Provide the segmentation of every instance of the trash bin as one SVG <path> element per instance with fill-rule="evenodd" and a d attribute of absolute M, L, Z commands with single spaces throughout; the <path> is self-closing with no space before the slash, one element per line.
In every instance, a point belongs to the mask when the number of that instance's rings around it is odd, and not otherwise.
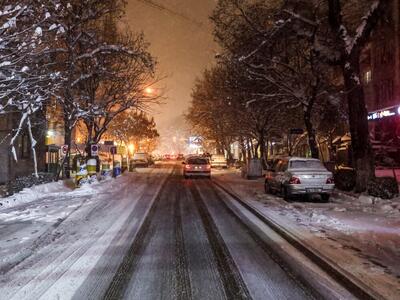
<path fill-rule="evenodd" d="M 262 163 L 260 159 L 251 159 L 248 161 L 247 168 L 247 179 L 252 180 L 262 177 Z"/>
<path fill-rule="evenodd" d="M 96 176 L 97 172 L 96 171 L 97 164 L 97 160 L 93 158 L 89 159 L 88 158 L 87 165 L 87 171 L 89 176 Z"/>
<path fill-rule="evenodd" d="M 120 161 L 114 161 L 113 172 L 113 176 L 116 177 L 121 175 L 121 165 Z"/>
<path fill-rule="evenodd" d="M 101 169 L 101 176 L 104 177 L 111 177 L 111 170 L 110 163 L 103 163 Z"/>
<path fill-rule="evenodd" d="M 75 183 L 76 187 L 81 187 L 83 184 L 87 182 L 88 178 L 87 178 L 88 176 L 87 165 L 84 163 L 81 164 L 78 160 L 77 166 L 77 170 L 75 178 Z"/>

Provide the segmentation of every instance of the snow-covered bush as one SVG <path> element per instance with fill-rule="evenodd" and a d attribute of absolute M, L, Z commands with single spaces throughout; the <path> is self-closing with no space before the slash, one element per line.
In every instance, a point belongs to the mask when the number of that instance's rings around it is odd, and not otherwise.
<path fill-rule="evenodd" d="M 354 189 L 356 182 L 356 174 L 354 170 L 350 169 L 342 169 L 337 171 L 334 175 L 334 179 L 336 187 L 341 190 L 346 191 L 350 191 Z"/>
<path fill-rule="evenodd" d="M 391 199 L 395 197 L 395 196 L 399 194 L 399 190 L 397 180 L 393 177 L 380 177 L 370 181 L 367 188 L 368 192 L 368 194 L 372 196 L 377 197 L 384 199 Z"/>

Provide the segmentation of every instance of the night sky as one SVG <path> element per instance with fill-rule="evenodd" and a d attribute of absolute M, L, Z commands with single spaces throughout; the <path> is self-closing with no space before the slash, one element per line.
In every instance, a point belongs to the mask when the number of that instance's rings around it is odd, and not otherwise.
<path fill-rule="evenodd" d="M 211 23 L 209 17 L 215 4 L 215 0 L 155 0 L 153 1 L 185 17 L 183 17 L 177 16 L 147 4 L 142 0 L 128 0 L 127 15 L 127 22 L 133 31 L 143 31 L 147 39 L 151 44 L 150 50 L 157 58 L 159 62 L 159 75 L 169 77 L 162 81 L 161 85 L 166 88 L 167 103 L 161 107 L 157 107 L 155 115 L 159 131 L 163 134 L 173 126 L 188 107 L 190 99 L 190 94 L 195 78 L 201 75 L 202 70 L 212 64 L 217 47 L 213 40 Z M 186 16 L 194 21 L 185 20 Z"/>

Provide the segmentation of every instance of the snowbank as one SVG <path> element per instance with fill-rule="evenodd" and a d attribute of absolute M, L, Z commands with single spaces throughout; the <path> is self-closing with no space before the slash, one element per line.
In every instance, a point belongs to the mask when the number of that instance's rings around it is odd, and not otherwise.
<path fill-rule="evenodd" d="M 398 295 L 400 291 L 399 281 L 400 275 L 400 198 L 386 200 L 362 195 L 358 197 L 342 193 L 336 193 L 330 203 L 306 202 L 301 201 L 295 202 L 286 202 L 280 197 L 265 194 L 263 190 L 263 179 L 256 181 L 248 181 L 243 179 L 234 171 L 214 173 L 214 179 L 231 190 L 262 213 L 326 255 L 345 269 L 370 284 L 373 288 L 380 289 L 391 299 L 390 295 Z"/>

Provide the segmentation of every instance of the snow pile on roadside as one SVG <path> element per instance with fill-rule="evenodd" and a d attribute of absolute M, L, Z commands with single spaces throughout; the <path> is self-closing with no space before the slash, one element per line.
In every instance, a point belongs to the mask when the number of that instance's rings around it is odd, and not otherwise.
<path fill-rule="evenodd" d="M 20 192 L 13 195 L 9 197 L 4 198 L 0 198 L 0 209 L 13 207 L 21 204 L 26 203 L 37 200 L 46 196 L 69 192 L 73 188 L 68 187 L 67 183 L 63 181 L 53 182 L 45 184 L 34 186 L 30 188 L 25 188 Z"/>
<path fill-rule="evenodd" d="M 391 282 L 397 281 L 400 276 L 400 198 L 385 200 L 379 198 L 363 195 L 350 195 L 346 193 L 336 192 L 329 203 L 300 201 L 288 202 L 280 197 L 263 193 L 263 181 L 247 181 L 232 173 L 227 172 L 223 174 L 218 174 L 215 179 L 231 189 L 244 200 L 255 206 L 264 214 L 272 218 L 289 230 L 304 236 L 306 240 L 316 244 L 318 248 L 324 249 L 325 253 L 337 252 L 340 258 L 341 254 L 362 261 L 356 265 L 364 272 L 370 272 L 372 277 L 379 273 L 389 275 Z"/>
<path fill-rule="evenodd" d="M 85 184 L 76 190 L 74 184 L 70 179 L 69 181 L 65 180 L 66 181 L 61 181 L 48 183 L 34 186 L 30 188 L 25 188 L 20 192 L 8 197 L 4 198 L 0 198 L 0 210 L 13 207 L 41 199 L 45 197 L 56 197 L 68 193 L 72 196 L 79 196 L 89 194 L 96 191 L 96 186 L 103 182 L 107 182 L 109 180 L 97 181 L 93 181 L 95 182 Z"/>

